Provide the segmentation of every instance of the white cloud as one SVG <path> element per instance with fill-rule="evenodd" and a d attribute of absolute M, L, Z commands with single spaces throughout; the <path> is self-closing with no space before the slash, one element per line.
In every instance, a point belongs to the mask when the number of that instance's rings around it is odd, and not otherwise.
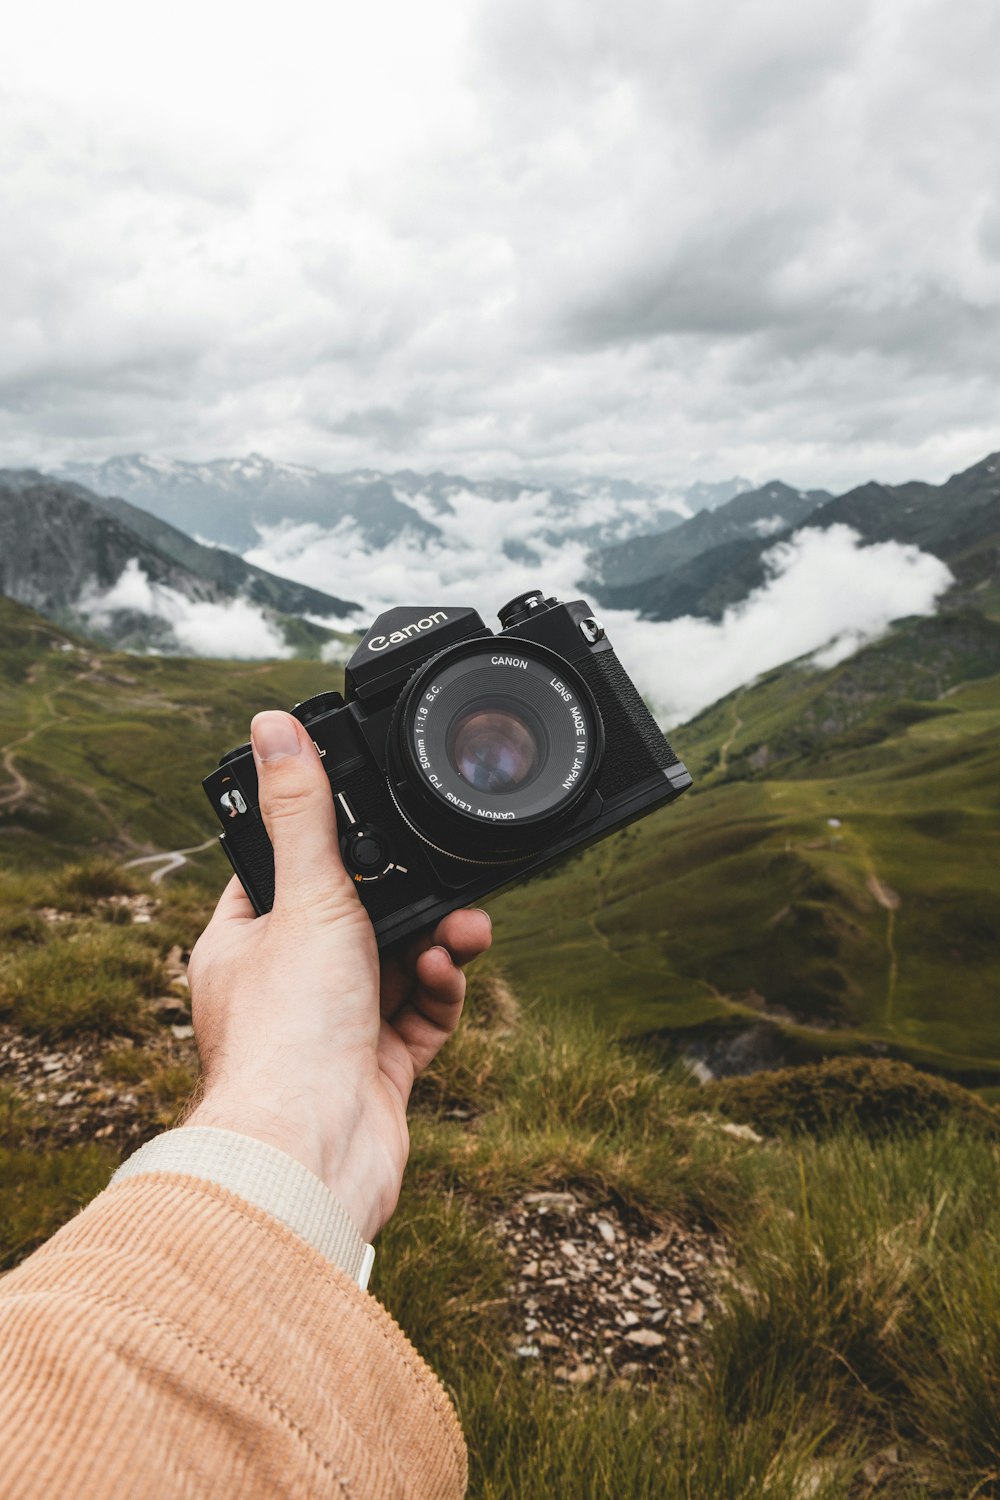
<path fill-rule="evenodd" d="M 995 78 L 1000 12 L 993 0 L 776 0 L 735 7 L 730 0 L 622 0 L 614 7 L 554 0 L 437 0 L 429 7 L 391 0 L 350 7 L 291 0 L 279 12 L 178 0 L 164 29 L 157 10 L 116 0 L 38 0 L 6 18 L 0 76 L 5 128 L 0 134 L 0 458 L 42 466 L 140 448 L 200 458 L 255 449 L 333 469 L 367 463 L 490 473 L 722 477 L 734 472 L 795 474 L 801 482 L 839 489 L 869 477 L 939 479 L 995 447 L 1000 345 L 1000 95 Z"/>
<path fill-rule="evenodd" d="M 509 598 L 542 580 L 547 590 L 571 591 L 585 571 L 586 547 L 580 543 L 545 539 L 553 523 L 540 496 L 530 493 L 510 502 L 496 502 L 466 490 L 450 496 L 451 512 L 440 513 L 426 496 L 413 501 L 413 509 L 432 521 L 443 532 L 443 541 L 424 544 L 413 534 L 401 534 L 381 550 L 368 549 L 354 525 L 347 521 L 331 530 L 314 523 L 261 528 L 261 543 L 244 555 L 249 562 L 332 593 L 363 598 L 371 613 L 402 603 L 473 602 L 486 617 Z M 538 562 L 507 555 L 519 547 L 528 548 Z M 597 519 L 602 512 L 601 501 L 594 501 L 586 519 Z M 412 501 L 400 492 L 400 500 Z"/>
<path fill-rule="evenodd" d="M 782 516 L 777 514 L 770 517 L 763 517 L 756 520 L 753 524 L 753 530 L 758 537 L 763 538 L 774 535 L 785 529 L 787 523 Z"/>
<path fill-rule="evenodd" d="M 243 599 L 218 602 L 193 600 L 169 586 L 151 581 L 143 571 L 137 559 L 132 558 L 112 588 L 102 591 L 95 586 L 84 591 L 76 606 L 80 613 L 99 629 L 108 628 L 116 611 L 131 611 L 163 621 L 169 625 L 179 648 L 184 652 L 197 656 L 248 659 L 286 658 L 294 654 L 279 630 L 267 620 L 258 607 Z"/>
<path fill-rule="evenodd" d="M 652 699 L 664 724 L 680 724 L 734 689 L 777 666 L 811 652 L 817 667 L 831 667 L 883 633 L 893 619 L 934 613 L 936 601 L 953 580 L 947 565 L 935 556 L 893 541 L 864 546 L 856 532 L 841 524 L 826 530 L 805 528 L 767 554 L 770 579 L 716 622 L 689 617 L 659 624 L 606 614 L 608 626 L 627 668 Z"/>

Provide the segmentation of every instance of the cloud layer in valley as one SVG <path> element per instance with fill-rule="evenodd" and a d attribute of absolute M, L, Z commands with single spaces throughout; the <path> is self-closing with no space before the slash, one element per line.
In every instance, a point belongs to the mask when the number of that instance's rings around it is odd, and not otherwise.
<path fill-rule="evenodd" d="M 0 66 L 0 205 L 5 229 L 0 249 L 0 459 L 42 466 L 139 448 L 201 458 L 255 449 L 333 469 L 357 464 L 557 477 L 583 472 L 658 478 L 780 473 L 796 484 L 843 488 L 866 477 L 940 479 L 996 446 L 996 391 L 1000 368 L 1000 9 L 990 0 L 813 0 L 734 6 L 727 0 L 625 0 L 613 7 L 544 0 L 443 0 L 429 7 L 382 0 L 358 8 L 289 1 L 279 15 L 178 1 L 165 28 L 155 11 L 116 0 L 43 0 L 8 17 Z"/>
<path fill-rule="evenodd" d="M 847 658 L 861 645 L 881 635 L 893 619 L 933 613 L 936 600 L 953 580 L 943 561 L 908 545 L 890 542 L 865 546 L 849 527 L 838 525 L 827 530 L 804 529 L 768 553 L 769 581 L 726 612 L 719 623 L 688 617 L 660 624 L 627 619 L 615 620 L 613 630 L 622 656 L 659 711 L 664 723 L 681 723 L 726 694 L 786 661 L 810 654 L 815 665 L 828 668 Z"/>
<path fill-rule="evenodd" d="M 76 607 L 85 620 L 98 630 L 106 630 L 118 612 L 133 613 L 162 621 L 168 626 L 180 650 L 190 655 L 237 659 L 286 658 L 293 654 L 280 631 L 265 617 L 259 607 L 247 600 L 236 599 L 219 602 L 192 600 L 178 590 L 150 580 L 140 566 L 138 559 L 132 558 L 112 588 L 102 591 L 92 587 L 84 592 Z"/>
<path fill-rule="evenodd" d="M 665 724 L 677 724 L 758 674 L 791 659 L 820 651 L 821 665 L 831 665 L 885 630 L 891 619 L 933 612 L 936 600 L 952 580 L 947 566 L 935 557 L 895 542 L 864 546 L 852 530 L 837 525 L 826 530 L 803 529 L 768 552 L 769 581 L 715 623 L 689 617 L 669 622 L 644 621 L 627 611 L 600 611 L 620 655 Z M 478 609 L 488 625 L 495 626 L 494 613 L 507 599 L 536 584 L 563 598 L 576 597 L 587 569 L 585 548 L 571 543 L 546 541 L 546 513 L 533 496 L 502 505 L 468 492 L 452 497 L 452 514 L 433 513 L 444 539 L 430 544 L 405 531 L 386 549 L 369 550 L 349 522 L 330 530 L 311 524 L 266 529 L 248 561 L 330 592 L 364 597 L 369 614 L 350 623 L 364 627 L 380 609 L 405 603 L 420 606 L 467 603 Z"/>

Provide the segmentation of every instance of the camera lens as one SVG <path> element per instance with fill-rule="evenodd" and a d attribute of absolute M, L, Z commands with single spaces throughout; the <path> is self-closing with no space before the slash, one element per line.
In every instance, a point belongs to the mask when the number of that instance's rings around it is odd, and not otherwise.
<path fill-rule="evenodd" d="M 603 723 L 589 689 L 570 664 L 548 648 L 509 637 L 466 640 L 442 651 L 416 672 L 397 703 L 386 747 L 391 790 L 399 812 L 426 844 L 467 861 L 491 863 L 544 849 L 579 807 L 594 784 L 603 751 Z"/>
<path fill-rule="evenodd" d="M 478 791 L 504 793 L 529 785 L 536 777 L 545 759 L 546 747 L 544 729 L 537 717 L 523 708 L 500 699 L 486 699 L 472 705 L 454 718 L 447 732 L 447 749 L 449 762 L 463 780 Z"/>

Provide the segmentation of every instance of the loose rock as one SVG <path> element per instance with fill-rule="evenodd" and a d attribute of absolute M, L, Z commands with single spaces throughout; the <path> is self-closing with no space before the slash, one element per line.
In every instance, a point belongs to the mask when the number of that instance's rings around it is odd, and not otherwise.
<path fill-rule="evenodd" d="M 496 1232 L 511 1266 L 512 1285 L 519 1293 L 510 1304 L 518 1358 L 537 1358 L 557 1378 L 571 1384 L 600 1378 L 653 1379 L 674 1364 L 686 1369 L 697 1355 L 699 1341 L 729 1273 L 726 1251 L 719 1237 L 678 1224 L 654 1226 L 608 1205 L 592 1206 L 580 1192 L 535 1192 L 510 1205 L 496 1222 Z"/>
<path fill-rule="evenodd" d="M 625 1339 L 633 1344 L 649 1348 L 660 1348 L 665 1342 L 664 1336 L 649 1328 L 639 1328 L 631 1330 L 625 1334 Z"/>

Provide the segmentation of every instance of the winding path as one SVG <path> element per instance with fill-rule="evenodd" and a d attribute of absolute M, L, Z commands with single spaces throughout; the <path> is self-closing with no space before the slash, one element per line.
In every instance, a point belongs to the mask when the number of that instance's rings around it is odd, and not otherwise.
<path fill-rule="evenodd" d="M 152 864 L 159 865 L 150 875 L 151 884 L 159 884 L 169 874 L 183 866 L 187 861 L 187 856 L 203 852 L 213 846 L 218 842 L 218 836 L 213 836 L 200 845 L 196 846 L 139 857 L 126 862 L 122 867 L 126 869 Z"/>
<path fill-rule="evenodd" d="M 12 782 L 12 786 L 0 793 L 0 808 L 5 808 L 9 811 L 17 807 L 26 800 L 31 790 L 31 783 L 16 764 L 16 751 L 52 724 L 60 721 L 63 716 L 55 712 L 49 694 L 45 694 L 43 700 L 50 714 L 49 718 L 41 722 L 25 734 L 1 747 L 3 751 L 2 764 L 3 769 Z"/>

